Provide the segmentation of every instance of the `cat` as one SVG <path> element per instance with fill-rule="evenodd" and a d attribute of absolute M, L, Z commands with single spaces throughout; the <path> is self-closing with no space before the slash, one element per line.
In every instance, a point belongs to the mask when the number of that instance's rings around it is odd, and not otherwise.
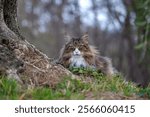
<path fill-rule="evenodd" d="M 99 52 L 94 46 L 90 45 L 89 46 L 88 38 L 89 38 L 87 33 L 82 36 L 83 37 L 77 38 L 72 38 L 68 35 L 65 35 L 65 40 L 66 42 L 62 49 L 61 48 L 60 55 L 58 61 L 58 62 L 66 68 L 73 67 L 84 67 L 96 69 L 101 72 L 108 76 L 112 76 L 114 73 L 114 72 L 110 58 L 106 57 L 100 55 Z"/>

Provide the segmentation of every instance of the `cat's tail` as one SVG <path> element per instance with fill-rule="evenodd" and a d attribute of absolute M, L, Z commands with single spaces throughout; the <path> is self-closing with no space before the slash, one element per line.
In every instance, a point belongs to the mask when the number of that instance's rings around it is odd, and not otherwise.
<path fill-rule="evenodd" d="M 96 58 L 96 67 L 101 71 L 108 76 L 112 76 L 117 73 L 116 72 L 116 71 L 112 64 L 112 63 L 111 59 L 107 57 L 99 56 L 97 60 Z"/>

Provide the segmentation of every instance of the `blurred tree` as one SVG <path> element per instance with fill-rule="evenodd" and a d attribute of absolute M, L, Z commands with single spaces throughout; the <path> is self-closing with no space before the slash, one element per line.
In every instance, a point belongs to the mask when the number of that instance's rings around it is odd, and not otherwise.
<path fill-rule="evenodd" d="M 141 0 L 137 2 L 134 0 L 133 1 L 133 5 L 134 11 L 136 15 L 135 23 L 137 28 L 138 41 L 136 47 L 135 47 L 138 53 L 137 52 L 138 56 L 137 54 L 138 62 L 138 64 L 140 68 L 140 70 L 143 76 L 143 82 L 144 86 L 147 86 L 150 80 L 150 60 L 149 62 L 150 58 L 150 6 L 149 8 L 150 4 L 150 1 L 148 0 Z"/>
<path fill-rule="evenodd" d="M 125 39 L 127 43 L 128 47 L 127 45 L 127 52 L 126 52 L 128 67 L 128 79 L 130 79 L 136 82 L 141 83 L 141 78 L 142 76 L 139 70 L 139 69 L 136 56 L 134 46 L 135 48 L 135 40 L 134 40 L 135 38 L 133 26 L 131 24 L 131 14 L 133 10 L 132 6 L 132 2 L 127 0 L 128 1 L 123 1 L 126 11 L 126 15 L 123 27 L 122 35 L 123 39 Z"/>

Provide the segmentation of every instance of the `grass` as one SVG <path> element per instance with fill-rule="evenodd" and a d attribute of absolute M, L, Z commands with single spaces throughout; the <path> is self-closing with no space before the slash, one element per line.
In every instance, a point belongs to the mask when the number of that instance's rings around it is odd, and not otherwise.
<path fill-rule="evenodd" d="M 119 99 L 150 99 L 150 87 L 145 88 L 145 89 L 137 87 L 133 84 L 134 83 L 124 81 L 121 75 L 116 75 L 112 78 L 108 78 L 104 75 L 95 70 L 90 69 L 76 68 L 70 68 L 70 69 L 73 73 L 78 75 L 86 79 L 86 77 L 90 77 L 92 80 L 92 82 L 84 82 L 81 80 L 73 79 L 69 77 L 65 77 L 63 81 L 58 84 L 57 84 L 55 88 L 44 87 L 40 87 L 32 88 L 20 86 L 15 80 L 11 80 L 1 76 L 0 79 L 0 99 L 14 99 L 12 100 L 21 99 L 35 99 L 44 100 L 51 99 L 49 100 L 60 99 L 118 99 L 118 97 L 120 97 Z"/>

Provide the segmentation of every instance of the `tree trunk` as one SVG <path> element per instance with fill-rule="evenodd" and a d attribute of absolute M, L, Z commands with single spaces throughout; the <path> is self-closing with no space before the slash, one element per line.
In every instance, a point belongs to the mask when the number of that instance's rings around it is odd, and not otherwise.
<path fill-rule="evenodd" d="M 61 66 L 53 63 L 50 60 L 47 56 L 38 50 L 32 45 L 27 42 L 21 34 L 19 28 L 17 17 L 17 0 L 0 0 L 0 75 L 5 75 L 9 78 L 13 78 L 20 82 L 20 83 L 30 85 L 36 86 L 43 85 L 53 86 L 61 81 L 64 76 L 68 75 L 72 75 L 70 72 Z"/>
<path fill-rule="evenodd" d="M 3 0 L 0 0 L 0 22 L 4 21 L 3 20 Z"/>
<path fill-rule="evenodd" d="M 2 39 L 10 39 L 17 38 L 17 37 L 14 32 L 9 29 L 5 23 L 4 18 L 4 9 L 3 11 L 4 7 L 4 4 L 5 0 L 0 0 L 0 42 L 2 42 Z"/>
<path fill-rule="evenodd" d="M 128 71 L 129 75 L 128 73 L 128 79 L 133 81 L 139 84 L 144 87 L 145 87 L 149 84 L 145 82 L 147 77 L 146 78 L 144 73 L 143 75 L 140 65 L 139 67 L 138 58 L 136 56 L 136 52 L 134 48 L 135 46 L 134 37 L 131 35 L 135 35 L 133 33 L 132 27 L 130 21 L 131 4 L 131 1 L 124 1 L 124 4 L 126 8 L 127 14 L 125 20 L 123 34 L 123 36 L 126 40 L 128 45 L 128 49 L 126 55 L 127 57 L 128 69 L 129 67 Z"/>
<path fill-rule="evenodd" d="M 17 0 L 5 0 L 4 3 L 4 20 L 6 24 L 8 27 L 9 28 L 21 39 L 23 39 L 25 38 L 21 35 L 18 23 L 17 14 Z"/>

